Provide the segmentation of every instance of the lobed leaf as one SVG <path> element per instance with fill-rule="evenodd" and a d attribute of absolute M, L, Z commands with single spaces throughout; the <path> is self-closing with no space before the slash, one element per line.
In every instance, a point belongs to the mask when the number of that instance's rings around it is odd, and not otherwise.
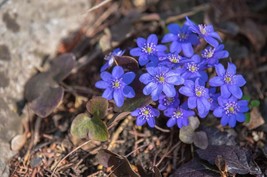
<path fill-rule="evenodd" d="M 92 140 L 101 141 L 106 141 L 108 138 L 108 131 L 106 125 L 102 122 L 100 118 L 96 117 L 90 118 L 88 114 L 87 113 L 83 113 L 76 116 L 71 125 L 71 129 L 70 131 L 71 135 L 75 137 L 77 139 L 81 139 L 88 138 Z"/>
<path fill-rule="evenodd" d="M 115 63 L 120 66 L 131 71 L 135 71 L 139 69 L 139 65 L 137 60 L 135 58 L 128 56 L 114 56 L 115 60 Z"/>
<path fill-rule="evenodd" d="M 87 102 L 86 107 L 88 112 L 94 116 L 92 117 L 104 118 L 106 116 L 108 107 L 108 102 L 105 98 L 98 96 L 93 98 Z"/>

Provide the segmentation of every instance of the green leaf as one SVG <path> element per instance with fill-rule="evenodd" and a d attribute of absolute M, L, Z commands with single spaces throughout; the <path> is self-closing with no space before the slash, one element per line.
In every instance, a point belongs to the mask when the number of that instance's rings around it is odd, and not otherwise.
<path fill-rule="evenodd" d="M 107 112 L 108 106 L 108 102 L 105 98 L 101 97 L 98 96 L 93 98 L 87 102 L 86 107 L 88 112 L 93 115 L 93 117 L 101 118 L 105 117 Z"/>
<path fill-rule="evenodd" d="M 96 117 L 90 118 L 88 114 L 87 113 L 84 113 L 77 115 L 75 119 L 73 121 L 71 127 L 71 132 L 70 130 L 71 135 L 78 139 L 88 138 L 92 140 L 101 141 L 106 141 L 108 138 L 108 131 L 106 126 L 101 120 L 101 119 Z"/>
<path fill-rule="evenodd" d="M 242 100 L 245 100 L 250 101 L 251 98 L 249 97 L 251 96 L 245 95 L 242 97 Z"/>
<path fill-rule="evenodd" d="M 246 113 L 245 116 L 245 122 L 248 123 L 250 122 L 250 113 Z"/>
<path fill-rule="evenodd" d="M 115 110 L 115 111 L 120 112 L 131 112 L 137 109 L 138 108 L 145 106 L 151 103 L 152 101 L 150 96 L 146 96 L 142 95 L 143 96 L 137 96 L 131 99 L 129 99 L 125 100 L 124 105 L 120 108 L 117 107 Z"/>
<path fill-rule="evenodd" d="M 259 107 L 260 105 L 260 101 L 258 100 L 252 100 L 250 104 L 250 105 L 252 108 L 255 107 Z"/>

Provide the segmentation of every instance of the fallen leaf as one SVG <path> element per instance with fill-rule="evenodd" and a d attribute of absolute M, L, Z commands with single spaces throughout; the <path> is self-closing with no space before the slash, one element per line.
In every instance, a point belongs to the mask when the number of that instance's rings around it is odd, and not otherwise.
<path fill-rule="evenodd" d="M 112 173 L 116 175 L 118 177 L 139 177 L 141 176 L 136 173 L 135 173 L 131 167 L 131 165 L 127 159 L 127 158 L 124 157 L 114 153 L 110 151 L 105 149 L 100 149 L 96 157 L 98 159 L 99 163 L 103 165 L 105 167 L 111 167 L 112 169 Z"/>
<path fill-rule="evenodd" d="M 184 164 L 177 169 L 175 171 L 172 175 L 174 177 L 220 177 L 220 174 L 214 172 L 215 170 L 212 171 L 205 167 L 200 161 L 195 158 L 194 159 L 190 161 L 185 164 Z"/>
<path fill-rule="evenodd" d="M 18 134 L 20 135 L 16 135 L 11 141 L 11 148 L 13 151 L 17 151 L 19 150 L 25 145 L 27 138 L 25 134 Z"/>
<path fill-rule="evenodd" d="M 219 146 L 208 146 L 208 148 L 204 150 L 200 149 L 197 150 L 197 153 L 201 159 L 208 161 L 210 164 L 214 165 L 217 160 L 218 162 L 217 158 L 221 158 L 224 162 L 225 163 L 226 171 L 232 174 L 245 174 L 258 175 L 262 174 L 261 170 L 255 162 L 253 161 L 251 153 L 247 149 L 236 146 L 228 146 L 223 145 Z"/>
<path fill-rule="evenodd" d="M 195 132 L 193 136 L 193 141 L 194 145 L 202 149 L 206 149 L 208 147 L 209 141 L 208 143 L 208 138 L 206 132 L 202 131 L 197 131 L 199 132 Z"/>
<path fill-rule="evenodd" d="M 250 122 L 245 124 L 248 128 L 250 130 L 256 129 L 257 128 L 265 123 L 264 119 L 259 111 L 260 110 L 256 107 L 252 108 L 252 109 L 250 113 Z"/>

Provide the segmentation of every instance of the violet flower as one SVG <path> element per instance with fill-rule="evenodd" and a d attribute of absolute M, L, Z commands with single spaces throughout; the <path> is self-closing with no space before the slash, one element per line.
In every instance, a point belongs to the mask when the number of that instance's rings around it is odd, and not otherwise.
<path fill-rule="evenodd" d="M 154 126 L 155 128 L 155 117 L 159 117 L 160 113 L 157 109 L 154 108 L 149 105 L 141 108 L 136 109 L 135 111 L 131 112 L 131 115 L 137 117 L 136 121 L 136 125 L 141 126 L 145 124 L 147 122 L 149 126 L 153 128 Z"/>

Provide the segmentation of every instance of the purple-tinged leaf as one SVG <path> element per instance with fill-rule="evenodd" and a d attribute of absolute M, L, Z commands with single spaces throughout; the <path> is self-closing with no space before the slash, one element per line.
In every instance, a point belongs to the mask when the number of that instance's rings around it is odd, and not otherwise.
<path fill-rule="evenodd" d="M 98 96 L 99 97 L 95 97 L 88 101 L 86 105 L 86 108 L 89 113 L 93 115 L 93 117 L 104 118 L 106 116 L 108 107 L 108 102 L 105 98 Z"/>
<path fill-rule="evenodd" d="M 208 146 L 208 138 L 206 132 L 202 131 L 197 131 L 199 132 L 195 132 L 195 134 L 193 136 L 193 141 L 194 145 L 200 148 L 201 149 L 206 149 Z"/>
<path fill-rule="evenodd" d="M 121 156 L 110 151 L 105 149 L 100 149 L 97 155 L 97 158 L 100 164 L 107 168 L 107 167 L 111 167 L 112 169 L 113 174 L 114 174 L 118 177 L 139 177 L 141 176 L 136 173 L 135 173 L 131 167 L 131 165 L 127 159 L 123 156 Z"/>
<path fill-rule="evenodd" d="M 200 149 L 196 150 L 200 158 L 207 161 L 211 164 L 214 165 L 217 160 L 218 162 L 218 158 L 221 158 L 221 160 L 224 160 L 226 171 L 232 174 L 245 174 L 258 175 L 262 174 L 261 170 L 252 158 L 251 152 L 247 149 L 236 146 L 228 146 L 223 145 L 219 146 L 208 146 L 208 148 L 204 150 Z"/>
<path fill-rule="evenodd" d="M 135 71 L 139 69 L 139 65 L 137 60 L 135 58 L 128 56 L 114 56 L 115 60 L 115 63 L 120 66 L 131 71 Z"/>

